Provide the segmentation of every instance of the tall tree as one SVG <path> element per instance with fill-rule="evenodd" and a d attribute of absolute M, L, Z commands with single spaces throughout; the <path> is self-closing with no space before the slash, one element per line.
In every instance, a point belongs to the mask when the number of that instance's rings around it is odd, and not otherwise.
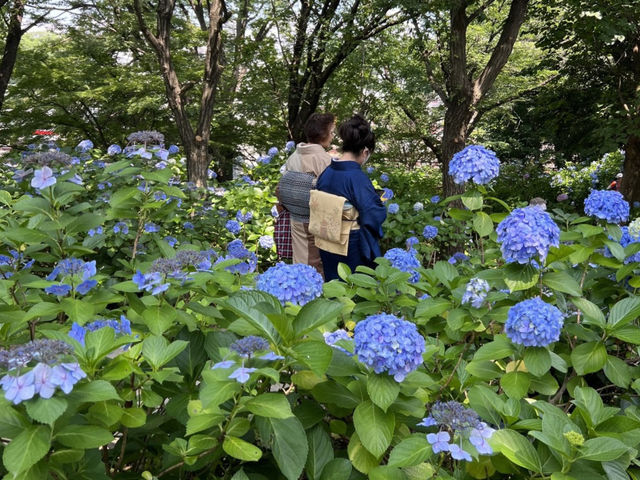
<path fill-rule="evenodd" d="M 408 18 L 396 6 L 397 2 L 386 0 L 297 0 L 280 8 L 273 2 L 273 16 L 282 56 L 288 75 L 287 112 L 287 125 L 290 137 L 297 141 L 303 140 L 303 124 L 318 107 L 326 84 L 334 73 L 362 42 L 375 36 L 391 26 L 404 22 Z M 294 19 L 288 24 L 281 20 L 288 18 Z"/>
<path fill-rule="evenodd" d="M 422 7 L 430 9 L 419 16 L 415 9 L 411 10 L 415 19 L 413 23 L 419 43 L 428 82 L 444 106 L 444 121 L 441 141 L 434 135 L 425 134 L 422 139 L 433 151 L 442 167 L 443 192 L 446 196 L 462 192 L 462 187 L 453 183 L 453 179 L 448 173 L 449 163 L 453 155 L 464 148 L 469 134 L 483 114 L 490 108 L 495 108 L 498 104 L 486 105 L 482 104 L 508 61 L 526 15 L 529 0 L 511 0 L 506 18 L 500 21 L 495 31 L 495 40 L 490 48 L 487 60 L 481 62 L 478 58 L 470 59 L 468 55 L 469 43 L 469 29 L 473 22 L 485 17 L 487 10 L 496 4 L 496 0 L 454 0 L 444 3 L 428 2 Z"/>
<path fill-rule="evenodd" d="M 209 0 L 205 3 L 201 0 L 194 0 L 190 3 L 193 7 L 201 28 L 206 24 L 206 47 L 204 55 L 204 72 L 199 86 L 200 90 L 199 108 L 192 116 L 186 105 L 185 93 L 196 85 L 180 81 L 175 64 L 171 43 L 171 34 L 174 24 L 175 0 L 158 0 L 155 7 L 156 32 L 151 31 L 146 19 L 147 14 L 140 0 L 134 0 L 134 8 L 139 27 L 148 43 L 156 54 L 165 86 L 167 101 L 174 117 L 187 159 L 188 179 L 198 186 L 206 186 L 207 178 L 207 171 L 210 161 L 208 149 L 216 92 L 222 71 L 221 55 L 222 49 L 222 27 L 229 17 L 224 0 Z"/>

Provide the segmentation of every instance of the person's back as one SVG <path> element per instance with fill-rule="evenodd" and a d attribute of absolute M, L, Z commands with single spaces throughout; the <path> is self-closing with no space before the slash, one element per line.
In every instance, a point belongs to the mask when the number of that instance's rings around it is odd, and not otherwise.
<path fill-rule="evenodd" d="M 618 173 L 615 180 L 611 182 L 612 183 L 608 186 L 608 190 L 611 190 L 620 191 L 623 175 L 622 173 Z"/>
<path fill-rule="evenodd" d="M 357 115 L 340 126 L 339 134 L 343 142 L 343 157 L 339 160 L 334 160 L 318 179 L 316 186 L 318 190 L 345 198 L 358 212 L 357 224 L 349 236 L 347 255 L 340 255 L 321 250 L 320 254 L 324 265 L 325 277 L 327 281 L 337 278 L 337 267 L 340 262 L 346 263 L 353 270 L 359 265 L 373 266 L 373 260 L 381 254 L 378 242 L 383 233 L 381 227 L 386 217 L 386 211 L 370 180 L 361 168 L 375 147 L 375 137 L 368 124 L 362 117 Z"/>
<path fill-rule="evenodd" d="M 308 143 L 300 143 L 285 164 L 285 170 L 278 189 L 281 202 L 292 213 L 291 224 L 291 237 L 294 263 L 303 263 L 313 266 L 322 275 L 323 269 L 319 251 L 315 245 L 313 236 L 308 232 L 308 210 L 305 214 L 299 200 L 306 197 L 308 203 L 308 191 L 312 186 L 311 181 L 303 175 L 313 176 L 313 180 L 319 176 L 331 162 L 331 157 L 324 149 L 329 147 L 333 138 L 333 132 L 335 125 L 335 115 L 329 114 L 313 114 L 305 124 L 304 131 Z M 288 175 L 289 172 L 302 174 L 300 175 Z M 288 207 L 286 201 L 290 202 Z"/>

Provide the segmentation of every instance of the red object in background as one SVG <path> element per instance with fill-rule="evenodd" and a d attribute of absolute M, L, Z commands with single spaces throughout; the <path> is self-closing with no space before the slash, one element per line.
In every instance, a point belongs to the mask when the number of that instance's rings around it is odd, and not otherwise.
<path fill-rule="evenodd" d="M 37 130 L 33 133 L 36 135 L 41 135 L 46 136 L 55 134 L 54 133 L 54 131 L 50 130 Z"/>

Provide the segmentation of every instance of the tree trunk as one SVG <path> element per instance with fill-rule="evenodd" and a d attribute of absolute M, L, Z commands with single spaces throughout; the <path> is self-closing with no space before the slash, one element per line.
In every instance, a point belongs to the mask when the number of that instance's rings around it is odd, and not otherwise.
<path fill-rule="evenodd" d="M 636 201 L 640 201 L 640 137 L 632 134 L 628 139 L 625 148 L 625 159 L 622 186 L 622 192 L 626 200 L 632 203 Z"/>
<path fill-rule="evenodd" d="M 22 26 L 22 22 L 24 11 L 24 4 L 22 0 L 15 0 L 10 19 L 3 55 L 0 61 L 0 112 L 1 112 L 5 95 L 16 61 L 20 43 L 23 33 Z"/>
<path fill-rule="evenodd" d="M 452 105 L 446 110 L 441 148 L 442 175 L 443 193 L 445 197 L 462 193 L 464 192 L 464 186 L 453 183 L 453 178 L 449 173 L 449 165 L 453 155 L 460 151 L 465 147 L 467 136 L 467 131 L 472 114 L 469 106 L 467 102 L 456 105 Z"/>
<path fill-rule="evenodd" d="M 187 163 L 188 181 L 193 183 L 199 187 L 206 187 L 207 171 L 209 166 L 208 143 L 209 142 L 202 139 L 200 141 L 196 140 L 200 137 L 196 137 L 193 144 L 188 149 L 184 148 L 187 155 Z"/>

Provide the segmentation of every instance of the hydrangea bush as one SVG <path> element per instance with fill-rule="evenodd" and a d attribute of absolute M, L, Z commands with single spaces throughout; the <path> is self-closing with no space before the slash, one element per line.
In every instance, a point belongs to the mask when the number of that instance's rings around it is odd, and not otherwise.
<path fill-rule="evenodd" d="M 312 267 L 277 263 L 273 240 L 273 192 L 288 146 L 269 149 L 246 161 L 236 181 L 219 182 L 213 170 L 207 190 L 187 183 L 179 149 L 161 145 L 165 138 L 138 132 L 129 145 L 102 152 L 86 143 L 61 151 L 48 143 L 36 158 L 11 156 L 1 165 L 0 216 L 0 430 L 3 477 L 29 479 L 183 478 L 273 479 L 426 479 L 636 478 L 640 473 L 635 461 L 639 445 L 637 349 L 640 281 L 635 222 L 627 229 L 562 211 L 508 205 L 482 185 L 456 198 L 432 198 L 437 191 L 410 192 L 411 179 L 380 165 L 369 173 L 377 184 L 383 174 L 399 210 L 387 220 L 382 245 L 387 257 L 352 272 L 341 264 L 338 281 L 324 283 Z M 492 175 L 491 159 L 473 154 L 480 183 Z"/>

